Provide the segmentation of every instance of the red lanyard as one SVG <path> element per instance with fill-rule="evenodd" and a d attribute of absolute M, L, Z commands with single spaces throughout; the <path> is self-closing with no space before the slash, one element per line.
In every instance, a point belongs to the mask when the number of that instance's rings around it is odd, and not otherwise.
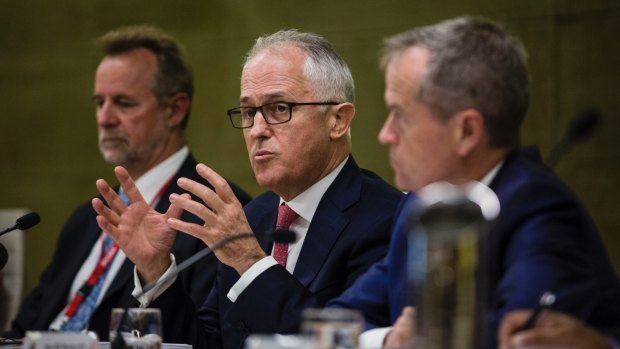
<path fill-rule="evenodd" d="M 104 243 L 105 237 L 102 240 L 102 256 L 89 277 L 78 291 L 69 304 L 64 315 L 64 322 L 68 321 L 77 311 L 82 303 L 88 296 L 103 273 L 110 265 L 119 249 L 118 243 L 114 242 L 112 246 L 104 254 Z M 172 176 L 160 189 L 151 202 L 152 207 L 160 198 L 173 180 L 174 176 Z"/>

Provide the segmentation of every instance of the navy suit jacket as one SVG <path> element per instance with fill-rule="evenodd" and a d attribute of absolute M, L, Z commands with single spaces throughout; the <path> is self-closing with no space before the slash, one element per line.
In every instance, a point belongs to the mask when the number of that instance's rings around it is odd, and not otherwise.
<path fill-rule="evenodd" d="M 490 186 L 499 197 L 501 212 L 488 234 L 481 240 L 481 248 L 487 251 L 479 266 L 479 276 L 485 276 L 478 291 L 482 331 L 488 348 L 496 347 L 497 328 L 502 317 L 507 311 L 534 307 L 542 293 L 549 290 L 557 294 L 555 309 L 573 314 L 591 325 L 609 333 L 620 327 L 620 285 L 595 227 L 588 214 L 567 187 L 547 168 L 541 164 L 537 151 L 531 148 L 521 148 L 509 154 Z M 406 238 L 408 232 L 407 219 L 416 200 L 414 194 L 409 194 L 400 206 L 389 252 L 385 259 L 375 265 L 340 297 L 331 302 L 329 306 L 359 309 L 364 313 L 368 328 L 392 325 L 407 303 L 406 262 L 407 257 Z"/>
<path fill-rule="evenodd" d="M 295 269 L 292 275 L 279 265 L 273 266 L 260 275 L 240 294 L 235 303 L 231 303 L 226 295 L 239 276 L 235 270 L 225 265 L 220 265 L 215 286 L 205 303 L 196 315 L 190 305 L 181 306 L 182 290 L 175 284 L 157 299 L 153 305 L 162 308 L 162 317 L 175 317 L 178 326 L 174 329 L 179 341 L 190 342 L 196 348 L 240 348 L 248 335 L 252 333 L 290 333 L 299 331 L 300 313 L 304 307 L 321 307 L 348 287 L 375 262 L 385 255 L 389 242 L 392 216 L 402 194 L 371 172 L 359 169 L 351 157 L 322 198 L 310 225 Z M 252 228 L 261 241 L 259 232 L 268 232 L 275 226 L 279 198 L 274 192 L 267 192 L 246 205 L 245 211 Z M 271 253 L 271 244 L 264 244 L 266 253 Z"/>
<path fill-rule="evenodd" d="M 61 231 L 51 263 L 47 266 L 40 278 L 38 286 L 29 293 L 22 303 L 18 313 L 12 324 L 12 329 L 3 335 L 10 338 L 22 338 L 27 330 L 47 330 L 51 323 L 67 304 L 71 285 L 77 273 L 88 256 L 101 233 L 96 221 L 96 213 L 89 201 L 76 209 Z M 134 264 L 127 258 L 90 319 L 89 329 L 96 332 L 101 340 L 108 340 L 111 309 L 115 307 L 137 306 L 137 301 L 130 295 L 134 288 L 133 275 Z M 181 286 L 190 293 L 192 301 L 200 305 L 211 288 L 216 272 L 216 259 L 212 257 L 203 260 L 198 264 L 184 272 L 180 278 Z M 168 198 L 170 194 L 184 192 L 176 183 L 176 178 L 185 177 L 207 184 L 195 171 L 196 161 L 190 153 L 155 207 L 158 212 L 165 212 L 170 204 Z M 186 259 L 204 247 L 202 241 L 182 233 L 178 233 L 172 250 L 178 262 Z M 245 192 L 233 185 L 233 190 L 243 204 L 251 199 Z M 181 220 L 193 222 L 203 222 L 193 215 L 184 211 Z M 168 319 L 164 319 L 164 324 Z"/>

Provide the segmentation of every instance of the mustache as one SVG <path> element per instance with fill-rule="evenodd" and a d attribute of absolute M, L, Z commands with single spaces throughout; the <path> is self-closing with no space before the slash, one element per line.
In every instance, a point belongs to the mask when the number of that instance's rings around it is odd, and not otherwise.
<path fill-rule="evenodd" d="M 127 140 L 128 138 L 127 134 L 117 131 L 108 131 L 104 130 L 99 132 L 99 141 L 103 141 L 109 139 L 118 139 Z"/>

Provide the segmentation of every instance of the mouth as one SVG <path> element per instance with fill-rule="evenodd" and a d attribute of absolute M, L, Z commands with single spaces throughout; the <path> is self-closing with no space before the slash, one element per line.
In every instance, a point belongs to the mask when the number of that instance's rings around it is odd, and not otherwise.
<path fill-rule="evenodd" d="M 125 138 L 121 137 L 105 137 L 101 139 L 100 140 L 100 144 L 107 147 L 110 146 L 114 146 L 120 143 L 127 143 L 127 141 Z"/>
<path fill-rule="evenodd" d="M 275 156 L 276 155 L 272 152 L 264 150 L 259 150 L 254 153 L 253 158 L 257 161 L 265 160 L 271 158 Z"/>

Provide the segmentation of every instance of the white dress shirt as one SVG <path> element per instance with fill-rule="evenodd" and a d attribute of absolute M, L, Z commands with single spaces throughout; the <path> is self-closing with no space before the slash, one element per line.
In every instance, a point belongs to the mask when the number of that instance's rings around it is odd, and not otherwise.
<path fill-rule="evenodd" d="M 162 198 L 157 197 L 163 185 L 168 183 L 171 178 L 176 174 L 190 152 L 187 147 L 183 147 L 174 154 L 147 172 L 135 181 L 136 185 L 146 202 L 149 202 L 153 208 Z M 101 236 L 93 246 L 89 255 L 75 277 L 71 286 L 70 292 L 67 298 L 67 304 L 71 301 L 79 289 L 90 275 L 101 257 L 102 245 L 104 234 L 102 231 Z M 103 285 L 96 304 L 99 305 L 103 296 L 111 284 L 126 258 L 125 254 L 119 249 L 114 258 L 109 268 L 110 268 Z M 50 330 L 59 330 L 62 323 L 63 317 L 66 311 L 66 306 L 50 325 Z M 165 201 L 169 198 L 163 198 Z"/>

